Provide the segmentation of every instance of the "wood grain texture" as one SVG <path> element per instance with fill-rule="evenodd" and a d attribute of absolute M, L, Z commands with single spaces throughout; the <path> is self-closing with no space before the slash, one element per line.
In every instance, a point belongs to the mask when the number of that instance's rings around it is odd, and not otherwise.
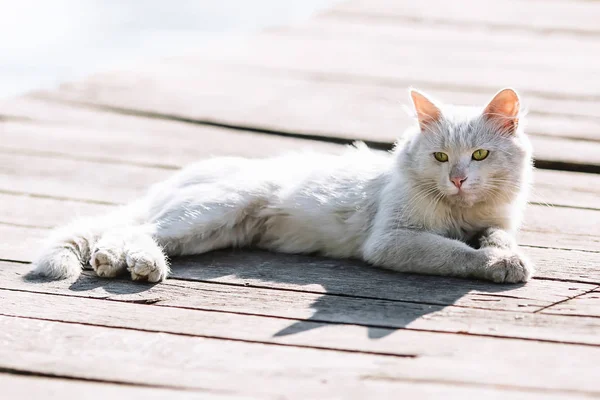
<path fill-rule="evenodd" d="M 355 0 L 342 3 L 335 8 L 363 14 L 373 14 L 388 17 L 405 17 L 434 23 L 451 23 L 463 25 L 475 24 L 489 29 L 510 30 L 515 30 L 525 35 L 535 33 L 542 34 L 559 33 L 577 35 L 600 35 L 600 31 L 597 22 L 600 17 L 600 7 L 597 2 L 550 0 L 552 1 L 532 0 L 525 1 L 517 0 L 511 0 L 501 3 L 490 0 L 481 1 L 473 0 L 460 0 L 452 4 L 439 0 L 428 0 L 415 3 L 396 2 L 389 0 Z"/>
<path fill-rule="evenodd" d="M 581 54 L 577 57 L 557 63 L 560 67 L 556 69 L 548 68 L 548 64 L 543 65 L 544 57 L 525 57 L 522 50 L 515 49 L 513 59 L 512 54 L 490 48 L 479 53 L 444 47 L 427 48 L 413 44 L 389 43 L 374 40 L 367 43 L 348 40 L 343 35 L 314 38 L 301 36 L 264 34 L 247 40 L 244 46 L 231 46 L 187 59 L 192 63 L 200 64 L 203 59 L 239 65 L 245 65 L 284 70 L 326 73 L 344 76 L 362 76 L 370 80 L 380 80 L 389 79 L 403 81 L 428 81 L 437 85 L 451 84 L 457 86 L 484 88 L 499 88 L 513 86 L 548 97 L 560 96 L 571 99 L 588 100 L 597 98 L 599 84 L 588 84 L 572 75 L 581 72 L 596 77 L 598 72 L 592 69 L 599 62 L 591 55 Z M 550 87 L 545 83 L 551 81 L 554 85 Z M 530 65 L 524 66 L 524 61 Z"/>
<path fill-rule="evenodd" d="M 600 318 L 600 290 L 596 289 L 595 291 L 584 294 L 577 297 L 542 310 L 542 313 L 577 316 L 582 316 Z"/>
<path fill-rule="evenodd" d="M 153 120 L 123 116 L 120 120 L 122 125 L 118 127 L 92 126 L 92 121 L 101 122 L 105 117 L 105 113 L 98 113 L 93 120 L 82 125 L 67 122 L 57 126 L 53 124 L 25 122 L 8 122 L 0 123 L 0 132 L 3 138 L 0 148 L 0 153 L 50 156 L 119 164 L 125 164 L 174 169 L 205 158 L 218 155 L 223 156 L 231 155 L 255 158 L 277 155 L 282 153 L 307 149 L 312 149 L 328 153 L 341 151 L 342 147 L 336 144 L 315 142 L 299 139 L 188 124 L 162 121 L 152 124 Z"/>
<path fill-rule="evenodd" d="M 40 373 L 53 373 L 86 379 L 108 379 L 118 382 L 164 384 L 186 389 L 242 392 L 250 396 L 285 395 L 290 398 L 338 398 L 342 389 L 345 398 L 358 399 L 367 396 L 381 397 L 393 389 L 395 381 L 402 381 L 404 376 L 414 374 L 419 367 L 412 359 L 360 354 L 330 353 L 325 356 L 322 351 L 236 342 L 232 341 L 124 330 L 6 317 L 0 317 L 1 337 L 8 346 L 0 348 L 1 362 L 5 367 L 17 369 L 24 368 Z M 573 394 L 594 394 L 595 383 L 588 383 Z M 45 347 L 48 341 L 55 343 L 55 350 L 49 353 Z"/>
<path fill-rule="evenodd" d="M 518 243 L 525 245 L 551 247 L 596 251 L 600 251 L 600 210 L 575 209 L 566 207 L 552 207 L 530 204 L 525 211 L 525 217 L 522 229 L 518 236 Z"/>
<path fill-rule="evenodd" d="M 24 369 L 38 373 L 51 373 L 85 379 L 99 379 L 130 383 L 164 385 L 182 388 L 245 393 L 250 396 L 281 395 L 288 392 L 296 398 L 332 398 L 343 386 L 355 399 L 365 394 L 366 386 L 385 387 L 390 384 L 373 381 L 371 385 L 361 385 L 360 375 L 381 375 L 385 369 L 399 370 L 406 364 L 403 359 L 376 356 L 333 353 L 323 358 L 320 351 L 287 347 L 270 347 L 266 345 L 135 331 L 131 331 L 17 318 L 0 317 L 2 341 L 7 345 L 0 349 L 0 361 L 5 368 Z M 47 342 L 54 343 L 53 351 L 47 352 Z"/>
<path fill-rule="evenodd" d="M 213 392 L 202 390 L 195 391 L 171 389 L 156 387 L 144 387 L 104 382 L 100 382 L 73 380 L 70 376 L 65 379 L 54 377 L 45 377 L 0 373 L 0 384 L 3 389 L 3 396 L 8 399 L 41 399 L 64 400 L 76 399 L 85 400 L 99 400 L 127 398 L 133 400 L 157 400 L 162 399 L 185 400 L 213 399 L 220 400 L 247 400 L 258 397 L 251 397 L 240 394 L 231 394 L 220 392 Z"/>
<path fill-rule="evenodd" d="M 284 70 L 258 66 L 244 66 L 197 60 L 193 69 L 185 59 L 175 59 L 142 67 L 135 73 L 124 71 L 96 75 L 82 82 L 63 85 L 60 91 L 39 93 L 45 98 L 69 100 L 89 104 L 114 106 L 127 110 L 135 110 L 191 118 L 199 121 L 212 120 L 245 126 L 270 127 L 274 129 L 343 137 L 388 141 L 397 137 L 414 122 L 401 107 L 409 103 L 407 87 L 416 86 L 445 101 L 457 104 L 485 105 L 499 87 L 481 88 L 461 86 L 448 86 L 428 81 L 426 77 L 403 80 L 386 78 L 377 80 L 359 75 L 330 73 L 322 71 Z M 589 101 L 542 97 L 538 94 L 518 88 L 523 96 L 524 105 L 531 111 L 528 118 L 528 132 L 537 136 L 544 135 L 598 140 L 598 116 L 595 99 Z M 253 94 L 248 96 L 232 96 L 216 95 L 232 85 L 237 92 Z M 201 93 L 194 87 L 203 87 Z M 194 100 L 195 105 L 184 99 Z M 335 114 L 338 118 L 327 118 Z"/>
<path fill-rule="evenodd" d="M 571 280 L 596 284 L 600 284 L 600 270 L 597 265 L 600 265 L 600 253 L 596 252 L 587 252 L 572 250 L 559 250 L 543 248 L 528 247 L 523 249 L 525 253 L 535 264 L 537 269 L 536 276 L 542 278 L 555 279 L 569 281 Z"/>
<path fill-rule="evenodd" d="M 600 352 L 600 348 L 572 345 L 568 346 L 508 339 L 476 337 L 425 332 L 379 330 L 380 340 L 371 340 L 360 326 L 316 323 L 305 323 L 313 328 L 292 335 L 278 336 L 277 332 L 284 330 L 292 321 L 278 318 L 159 307 L 137 304 L 122 303 L 62 296 L 51 296 L 21 292 L 0 290 L 0 298 L 3 303 L 2 315 L 120 328 L 250 342 L 338 351 L 364 353 L 404 358 L 408 357 L 417 370 L 410 372 L 402 370 L 388 375 L 400 379 L 434 382 L 452 381 L 466 385 L 486 386 L 496 384 L 533 389 L 551 389 L 581 391 L 588 389 L 596 390 L 595 384 L 583 383 L 593 368 L 591 355 Z M 561 368 L 563 364 L 571 364 L 571 373 L 579 376 L 578 382 L 565 382 Z M 530 375 L 524 375 L 513 367 L 517 364 L 532 371 Z M 472 367 L 475 356 L 479 361 L 477 369 Z M 272 347 L 266 347 L 264 353 L 269 354 Z M 323 352 L 325 358 L 332 352 Z M 530 356 L 523 358 L 525 351 Z"/>
<path fill-rule="evenodd" d="M 114 106 L 132 110 L 148 111 L 203 120 L 209 119 L 242 125 L 269 127 L 275 129 L 353 138 L 392 141 L 414 122 L 402 109 L 400 105 L 409 103 L 406 88 L 412 85 L 426 90 L 433 89 L 432 94 L 448 102 L 484 105 L 502 85 L 477 92 L 468 87 L 445 88 L 417 75 L 410 80 L 394 82 L 385 80 L 372 82 L 366 77 L 322 71 L 284 70 L 258 66 L 246 68 L 233 65 L 220 65 L 205 61 L 178 59 L 169 62 L 145 67 L 137 73 L 125 72 L 99 75 L 81 83 L 64 85 L 60 92 L 44 93 L 47 97 Z M 528 121 L 529 132 L 535 134 L 598 140 L 598 115 L 586 116 L 586 109 L 594 109 L 591 102 L 587 106 L 562 100 L 546 100 L 517 86 L 523 93 L 525 103 L 532 111 Z M 237 91 L 252 93 L 252 96 L 230 99 L 213 95 L 218 91 L 223 92 L 228 85 L 235 86 Z M 178 90 L 185 83 L 171 73 L 173 69 L 186 78 L 187 89 Z M 199 93 L 191 90 L 195 87 L 201 87 L 207 92 Z M 191 69 L 189 65 L 192 61 L 200 67 Z M 185 99 L 194 100 L 195 108 Z M 338 118 L 327 118 L 334 114 Z"/>
<path fill-rule="evenodd" d="M 215 275 L 215 268 L 205 267 L 195 275 L 188 273 L 186 279 L 172 279 L 158 285 L 134 284 L 127 280 L 114 279 L 108 280 L 100 279 L 90 272 L 84 272 L 79 278 L 62 281 L 40 282 L 27 278 L 28 266 L 2 263 L 0 287 L 4 289 L 49 293 L 60 293 L 72 296 L 106 299 L 167 307 L 192 309 L 300 320 L 291 323 L 283 330 L 277 332 L 277 336 L 293 335 L 316 327 L 305 322 L 354 324 L 367 327 L 369 337 L 375 339 L 386 335 L 377 328 L 416 330 L 515 338 L 596 345 L 600 344 L 598 337 L 600 319 L 531 313 L 540 307 L 529 306 L 541 303 L 536 298 L 547 296 L 553 291 L 547 285 L 534 283 L 520 288 L 497 287 L 470 294 L 470 289 L 479 285 L 475 282 L 452 280 L 446 281 L 447 291 L 425 293 L 435 280 L 417 276 L 405 278 L 399 275 L 391 276 L 398 283 L 392 293 L 376 292 L 360 297 L 359 292 L 376 287 L 362 281 L 356 289 L 343 282 L 328 284 L 321 280 L 306 280 L 304 271 L 310 272 L 310 264 L 296 264 L 296 271 L 278 266 L 286 278 L 280 288 L 269 281 L 278 281 L 276 276 L 266 275 L 266 267 L 262 271 L 264 277 L 259 282 L 252 278 L 252 270 L 245 276 L 226 278 L 222 284 L 196 280 L 207 270 Z M 570 291 L 573 296 L 593 290 L 598 285 L 581 285 L 565 282 L 563 288 L 565 293 Z M 312 290 L 308 290 L 300 285 L 303 280 Z M 443 304 L 451 298 L 452 304 L 463 304 L 456 306 Z M 437 299 L 441 304 L 431 303 Z M 484 288 L 486 284 L 482 283 L 479 288 Z"/>
<path fill-rule="evenodd" d="M 344 36 L 358 43 L 376 41 L 404 46 L 419 46 L 423 49 L 455 49 L 460 56 L 469 51 L 475 54 L 479 54 L 504 52 L 505 57 L 501 63 L 513 62 L 527 70 L 532 67 L 546 68 L 555 63 L 564 67 L 571 61 L 563 59 L 572 57 L 576 59 L 597 62 L 592 54 L 600 49 L 600 45 L 594 36 L 552 34 L 548 35 L 523 34 L 517 31 L 495 31 L 482 26 L 477 26 L 430 23 L 426 20 L 406 20 L 401 23 L 385 16 L 372 13 L 358 13 L 343 9 L 343 6 L 328 9 L 310 19 L 294 25 L 268 29 L 268 34 L 289 35 L 302 35 L 314 38 Z M 545 65 L 537 62 L 541 60 L 546 61 Z"/>
<path fill-rule="evenodd" d="M 0 192 L 0 224 L 9 225 L 16 225 L 35 228 L 53 228 L 67 223 L 77 218 L 98 215 L 102 215 L 114 210 L 116 206 L 104 204 L 99 204 L 63 199 L 36 197 L 28 194 L 12 193 L 4 193 Z"/>
<path fill-rule="evenodd" d="M 151 400 L 158 399 L 190 400 L 211 399 L 230 399 L 237 400 L 282 398 L 269 395 L 263 396 L 257 395 L 231 394 L 201 391 L 152 388 L 145 388 L 133 385 L 98 383 L 68 379 L 47 378 L 35 376 L 24 376 L 4 374 L 0 374 L 0 380 L 5 392 L 13 398 L 38 398 L 62 400 L 72 398 L 75 392 L 78 399 L 87 400 L 99 400 L 109 398 L 120 398 L 124 396 L 129 399 L 136 400 L 147 399 Z M 494 400 L 504 400 L 509 395 L 511 399 L 520 400 L 531 400 L 541 398 L 555 400 L 585 399 L 590 398 L 588 394 L 563 393 L 521 390 L 513 388 L 489 388 L 473 386 L 460 386 L 449 383 L 427 382 L 406 382 L 384 377 L 378 378 L 388 383 L 387 388 L 379 392 L 374 392 L 369 395 L 383 398 L 392 393 L 399 393 L 417 396 L 422 399 L 434 399 L 441 398 L 453 400 L 461 400 L 467 398 L 482 398 Z M 285 398 L 294 398 L 287 394 Z"/>
<path fill-rule="evenodd" d="M 44 228 L 39 228 L 18 226 L 7 224 L 0 224 L 0 250 L 0 259 L 28 262 L 34 259 L 44 240 L 49 235 L 49 230 Z"/>
<path fill-rule="evenodd" d="M 173 88 L 180 87 L 181 82 L 169 82 L 169 77 L 137 74 L 135 77 L 121 77 L 127 90 L 113 86 L 107 89 L 106 82 L 118 80 L 114 75 L 106 79 L 82 85 L 83 89 L 66 90 L 46 95 L 55 98 L 64 98 L 89 104 L 104 105 L 142 112 L 150 112 L 202 121 L 214 121 L 253 128 L 266 129 L 304 135 L 318 135 L 348 140 L 366 140 L 377 141 L 391 145 L 402 132 L 415 122 L 401 108 L 401 103 L 407 101 L 403 90 L 395 89 L 393 96 L 388 89 L 370 89 L 371 96 L 360 87 L 348 85 L 340 89 L 334 86 L 323 83 L 309 85 L 292 82 L 278 82 L 274 77 L 263 83 L 251 77 L 246 77 L 246 82 L 239 90 L 256 84 L 256 88 L 248 88 L 249 93 L 264 92 L 258 96 L 248 96 L 230 101 L 212 99 L 209 93 L 199 95 L 194 92 L 173 92 Z M 555 116 L 550 115 L 532 116 L 528 122 L 535 155 L 538 160 L 600 166 L 600 143 L 591 142 L 600 138 L 600 120 L 565 116 Z M 185 72 L 181 76 L 188 76 L 190 88 L 195 86 L 204 88 L 208 85 L 217 85 L 219 81 L 230 82 L 231 78 L 212 74 L 202 75 L 195 82 L 189 73 Z M 446 98 L 452 102 L 456 96 L 452 94 Z M 207 76 L 211 77 L 211 83 L 205 83 Z M 491 97 L 495 91 L 491 90 L 487 97 Z M 557 136 L 570 137 L 569 141 Z M 161 83 L 149 85 L 148 81 Z M 216 74 L 227 75 L 221 70 Z M 192 103 L 196 106 L 187 111 Z"/>
<path fill-rule="evenodd" d="M 391 301 L 414 302 L 441 306 L 452 305 L 488 309 L 530 312 L 593 290 L 597 285 L 584 283 L 546 280 L 534 280 L 524 285 L 501 285 L 480 281 L 398 273 L 376 268 L 370 268 L 365 263 L 309 256 L 289 255 L 256 251 L 220 251 L 192 257 L 173 259 L 172 285 L 182 285 L 177 280 L 196 282 L 192 287 L 206 292 L 236 290 L 244 298 L 251 290 L 244 287 L 249 285 L 261 289 L 259 297 L 267 296 L 274 289 L 303 292 L 311 294 L 328 294 Z M 8 270 L 2 274 L 23 273 L 31 267 L 20 264 L 4 267 Z M 234 289 L 211 285 L 213 282 L 235 287 Z"/>

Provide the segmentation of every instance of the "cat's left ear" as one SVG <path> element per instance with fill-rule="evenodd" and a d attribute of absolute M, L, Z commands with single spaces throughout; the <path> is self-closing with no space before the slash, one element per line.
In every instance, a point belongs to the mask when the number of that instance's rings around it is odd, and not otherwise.
<path fill-rule="evenodd" d="M 484 116 L 489 120 L 497 124 L 503 133 L 514 134 L 518 126 L 520 109 L 520 100 L 516 91 L 510 88 L 506 88 L 498 92 L 485 108 L 483 112 Z"/>

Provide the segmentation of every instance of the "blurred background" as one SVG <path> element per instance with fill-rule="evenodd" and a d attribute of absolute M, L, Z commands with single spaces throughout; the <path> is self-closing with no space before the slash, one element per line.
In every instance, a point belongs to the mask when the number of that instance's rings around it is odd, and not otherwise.
<path fill-rule="evenodd" d="M 171 1 L 149 0 L 59 0 L 46 1 L 34 0 L 0 0 L 0 99 L 34 89 L 55 87 L 60 82 L 78 79 L 95 72 L 116 68 L 126 68 L 129 63 L 154 59 L 158 56 L 181 55 L 193 51 L 201 51 L 206 45 L 240 36 L 273 26 L 291 24 L 302 20 L 332 4 L 335 0 L 308 0 L 296 1 L 262 0 L 249 1 L 241 0 L 183 0 Z"/>

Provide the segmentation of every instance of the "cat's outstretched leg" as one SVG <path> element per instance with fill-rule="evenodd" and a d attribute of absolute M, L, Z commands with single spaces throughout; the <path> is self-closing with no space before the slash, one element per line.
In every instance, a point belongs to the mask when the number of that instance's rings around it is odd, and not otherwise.
<path fill-rule="evenodd" d="M 479 235 L 478 239 L 478 243 L 480 248 L 490 247 L 494 247 L 504 249 L 511 249 L 516 250 L 518 246 L 513 236 L 509 233 L 503 230 L 491 227 L 486 229 Z"/>
<path fill-rule="evenodd" d="M 427 232 L 397 229 L 391 232 L 372 235 L 365 244 L 363 251 L 365 260 L 378 266 L 404 272 L 411 272 L 428 274 L 475 278 L 507 283 L 525 282 L 530 279 L 534 271 L 530 262 L 515 250 L 492 247 L 485 247 L 478 249 L 474 249 L 462 242 Z"/>
<path fill-rule="evenodd" d="M 138 235 L 140 240 L 132 240 L 131 243 L 139 243 L 139 245 L 128 247 L 125 239 L 129 233 L 131 237 L 137 237 L 133 233 L 141 232 L 141 224 L 145 219 L 144 215 L 147 208 L 143 202 L 136 202 L 128 206 L 122 207 L 106 215 L 98 217 L 82 218 L 56 230 L 50 235 L 33 264 L 35 268 L 32 273 L 54 279 L 61 279 L 78 276 L 82 268 L 88 265 L 92 265 L 100 276 L 110 277 L 115 276 L 127 266 L 127 259 L 124 255 L 124 249 L 132 248 L 131 267 L 135 273 L 135 277 L 144 276 L 155 278 L 156 274 L 139 274 L 134 271 L 141 270 L 133 259 L 144 259 L 140 256 L 133 257 L 133 254 L 140 254 L 135 249 L 148 249 L 147 253 L 158 258 L 157 246 L 147 234 L 145 239 L 141 239 L 142 235 Z"/>
<path fill-rule="evenodd" d="M 147 227 L 136 227 L 122 230 L 106 232 L 96 243 L 91 253 L 90 264 L 99 277 L 114 277 L 123 273 L 129 272 L 133 280 L 146 280 L 150 282 L 158 282 L 166 279 L 169 269 L 167 258 L 162 249 L 155 241 L 149 233 Z"/>
<path fill-rule="evenodd" d="M 105 229 L 105 225 L 92 218 L 76 220 L 68 225 L 54 231 L 47 240 L 37 258 L 33 263 L 35 267 L 33 273 L 37 275 L 44 276 L 53 279 L 63 279 L 79 275 L 83 265 L 87 264 L 90 258 L 92 248 Z"/>

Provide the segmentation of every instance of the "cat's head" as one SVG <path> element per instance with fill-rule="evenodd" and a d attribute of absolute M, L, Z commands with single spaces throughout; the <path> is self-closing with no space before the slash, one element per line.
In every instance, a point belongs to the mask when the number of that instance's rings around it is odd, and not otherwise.
<path fill-rule="evenodd" d="M 425 196 L 436 196 L 452 206 L 469 207 L 481 202 L 508 203 L 525 190 L 532 165 L 530 143 L 523 131 L 523 114 L 518 94 L 512 89 L 503 89 L 494 96 L 491 101 L 482 107 L 462 107 L 442 104 L 421 92 L 412 89 L 410 93 L 419 124 L 404 150 L 401 167 L 408 170 L 414 188 Z"/>

